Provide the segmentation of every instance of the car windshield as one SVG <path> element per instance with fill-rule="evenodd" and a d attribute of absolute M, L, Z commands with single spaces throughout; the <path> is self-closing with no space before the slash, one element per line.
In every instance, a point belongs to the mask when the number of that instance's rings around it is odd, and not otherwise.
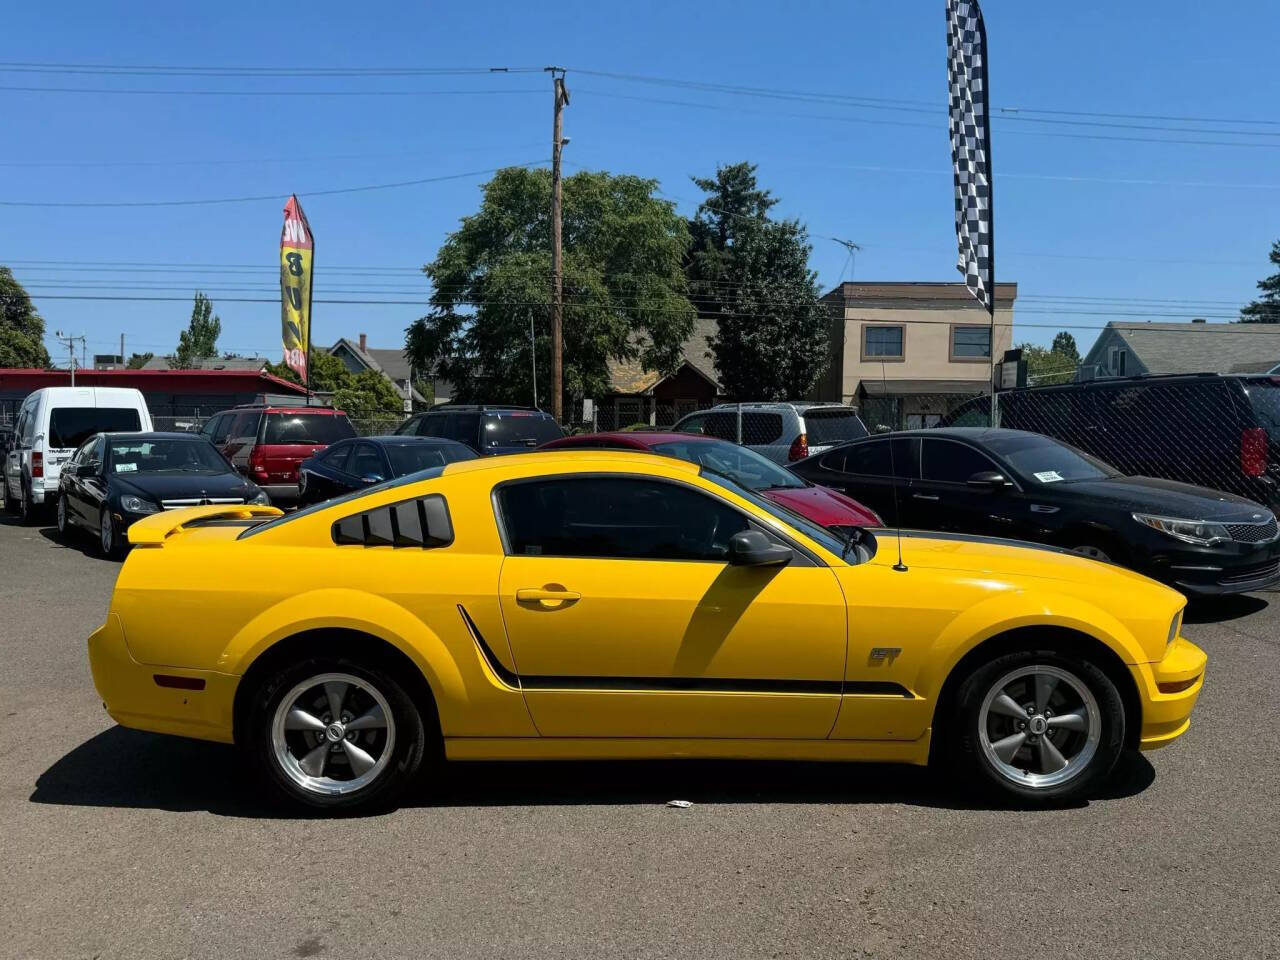
<path fill-rule="evenodd" d="M 553 419 L 534 412 L 519 411 L 499 416 L 485 416 L 481 443 L 487 448 L 514 446 L 536 447 L 564 435 Z"/>
<path fill-rule="evenodd" d="M 1075 448 L 1043 436 L 1028 434 L 983 440 L 985 446 L 992 452 L 1001 457 L 1018 473 L 1036 483 L 1045 484 L 1103 479 L 1121 475 L 1113 467 Z"/>
<path fill-rule="evenodd" d="M 666 441 L 652 445 L 653 452 L 695 463 L 728 477 L 738 484 L 756 492 L 773 489 L 803 488 L 809 484 L 753 450 L 725 441 L 691 441 Z"/>
<path fill-rule="evenodd" d="M 326 414 L 268 413 L 263 443 L 269 445 L 308 444 L 329 444 L 357 435 L 346 416 Z"/>
<path fill-rule="evenodd" d="M 397 477 L 435 467 L 441 467 L 452 462 L 477 458 L 477 454 L 469 448 L 461 444 L 449 443 L 389 443 L 384 446 L 390 462 L 393 475 Z"/>
<path fill-rule="evenodd" d="M 868 436 L 868 431 L 855 410 L 842 408 L 818 409 L 805 410 L 803 415 L 806 428 L 808 445 L 821 445 L 837 443 L 842 441 L 858 439 Z"/>
<path fill-rule="evenodd" d="M 221 474 L 229 472 L 229 465 L 206 440 L 194 439 L 125 439 L 109 441 L 108 470 L 111 474 L 155 473 L 182 473 Z"/>
<path fill-rule="evenodd" d="M 741 485 L 724 475 L 704 469 L 701 474 L 708 480 L 734 493 L 758 507 L 786 525 L 792 527 L 836 556 L 843 556 L 848 545 L 847 540 L 801 515 L 782 506 Z"/>
<path fill-rule="evenodd" d="M 136 431 L 142 428 L 138 411 L 130 408 L 100 408 L 59 407 L 52 410 L 49 423 L 49 447 L 60 449 L 73 449 L 78 447 L 91 435 L 101 432 L 119 432 Z"/>

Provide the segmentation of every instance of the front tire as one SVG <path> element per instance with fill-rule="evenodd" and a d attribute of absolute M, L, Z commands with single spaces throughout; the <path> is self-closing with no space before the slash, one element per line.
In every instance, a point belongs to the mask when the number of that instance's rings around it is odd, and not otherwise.
<path fill-rule="evenodd" d="M 1026 650 L 1000 656 L 974 670 L 960 686 L 953 720 L 958 734 L 954 758 L 960 771 L 988 789 L 1029 802 L 1058 803 L 1079 799 L 1089 794 L 1109 777 L 1123 749 L 1126 719 L 1122 699 L 1112 680 L 1092 661 L 1051 650 Z"/>
<path fill-rule="evenodd" d="M 257 688 L 248 715 L 245 744 L 255 766 L 278 795 L 293 805 L 328 811 L 364 811 L 392 807 L 412 782 L 423 763 L 428 735 L 421 714 L 410 696 L 383 666 L 365 664 L 340 656 L 317 656 L 279 669 Z"/>
<path fill-rule="evenodd" d="M 118 559 L 122 557 L 125 547 L 123 535 L 118 531 L 108 508 L 104 506 L 100 511 L 99 532 L 99 545 L 103 556 L 109 559 Z"/>
<path fill-rule="evenodd" d="M 59 495 L 56 502 L 56 523 L 58 533 L 61 538 L 65 538 L 69 532 L 69 523 L 67 515 L 66 499 L 65 496 Z"/>

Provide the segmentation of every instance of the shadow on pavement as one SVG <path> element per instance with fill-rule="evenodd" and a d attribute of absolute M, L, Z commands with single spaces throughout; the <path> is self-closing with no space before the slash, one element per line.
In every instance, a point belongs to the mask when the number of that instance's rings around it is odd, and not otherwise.
<path fill-rule="evenodd" d="M 1010 805 L 964 794 L 923 768 L 889 764 L 752 761 L 675 760 L 671 761 L 551 761 L 453 763 L 445 766 L 447 785 L 423 787 L 404 801 L 403 806 L 511 806 L 661 804 L 676 798 L 700 804 L 772 803 L 777 804 L 894 804 L 950 809 L 1016 809 Z M 81 744 L 40 775 L 30 799 L 33 803 L 154 809 L 178 812 L 205 811 L 224 816 L 264 818 L 309 817 L 313 814 L 276 805 L 233 746 L 139 732 L 116 726 Z M 1126 756 L 1111 783 L 1095 799 L 1119 799 L 1140 793 L 1154 781 L 1155 771 L 1143 755 Z"/>
<path fill-rule="evenodd" d="M 1184 614 L 1184 624 L 1202 624 L 1222 622 L 1241 619 L 1259 612 L 1269 606 L 1269 601 L 1261 596 L 1253 594 L 1240 594 L 1218 597 L 1199 598 L 1189 601 Z"/>

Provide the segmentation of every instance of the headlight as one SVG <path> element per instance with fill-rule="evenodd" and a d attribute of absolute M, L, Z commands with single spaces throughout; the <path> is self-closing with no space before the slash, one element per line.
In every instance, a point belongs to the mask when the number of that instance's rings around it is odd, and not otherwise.
<path fill-rule="evenodd" d="M 1138 513 L 1133 513 L 1131 517 L 1138 522 L 1184 542 L 1205 546 L 1209 546 L 1222 542 L 1229 541 L 1231 537 L 1225 527 L 1220 523 L 1188 519 L 1174 518 Z"/>
<path fill-rule="evenodd" d="M 265 491 L 260 491 L 246 502 L 252 505 L 270 505 L 270 499 L 268 495 Z"/>
<path fill-rule="evenodd" d="M 142 498 L 132 495 L 121 496 L 120 503 L 123 512 L 137 514 L 149 514 L 159 512 L 159 507 L 155 504 Z"/>

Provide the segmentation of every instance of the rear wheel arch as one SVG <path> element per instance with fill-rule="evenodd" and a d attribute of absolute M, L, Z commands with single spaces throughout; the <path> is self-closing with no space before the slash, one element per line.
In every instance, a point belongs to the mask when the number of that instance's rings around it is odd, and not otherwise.
<path fill-rule="evenodd" d="M 945 722 L 954 713 L 957 693 L 966 678 L 983 664 L 999 656 L 1016 651 L 1047 649 L 1088 660 L 1104 672 L 1119 692 L 1125 710 L 1125 748 L 1137 749 L 1142 720 L 1141 703 L 1136 683 L 1129 669 L 1121 658 L 1110 646 L 1093 636 L 1067 627 L 1047 625 L 1012 629 L 989 637 L 965 653 L 946 676 L 934 706 L 931 725 L 933 732 L 930 747 L 930 762 L 934 763 L 949 738 Z"/>
<path fill-rule="evenodd" d="M 237 744 L 245 743 L 245 730 L 254 695 L 263 683 L 290 663 L 310 657 L 329 655 L 339 656 L 388 669 L 403 686 L 417 708 L 428 731 L 438 737 L 441 733 L 436 694 L 424 672 L 406 653 L 390 642 L 367 632 L 344 628 L 321 628 L 302 631 L 283 638 L 265 649 L 256 657 L 241 677 L 235 693 L 233 705 L 233 736 Z"/>

